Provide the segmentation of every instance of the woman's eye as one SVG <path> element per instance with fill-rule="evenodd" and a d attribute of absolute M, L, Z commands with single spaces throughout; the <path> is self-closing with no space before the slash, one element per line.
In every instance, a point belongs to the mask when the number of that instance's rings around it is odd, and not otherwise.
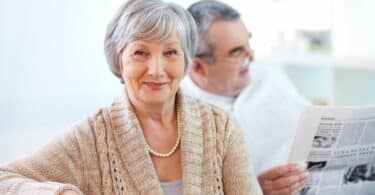
<path fill-rule="evenodd" d="M 135 50 L 134 55 L 139 56 L 144 56 L 147 54 L 143 51 L 138 51 L 140 50 L 136 51 Z"/>
<path fill-rule="evenodd" d="M 170 51 L 166 51 L 165 54 L 166 56 L 170 56 L 177 55 L 178 54 L 177 50 L 168 50 Z"/>

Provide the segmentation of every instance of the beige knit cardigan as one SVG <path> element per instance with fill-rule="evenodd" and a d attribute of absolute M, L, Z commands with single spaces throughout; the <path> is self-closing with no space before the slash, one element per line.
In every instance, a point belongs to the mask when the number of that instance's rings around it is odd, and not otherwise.
<path fill-rule="evenodd" d="M 9 164 L 0 168 L 0 194 L 57 194 L 66 189 L 71 189 L 83 194 L 147 194 L 158 195 L 164 194 L 152 162 L 140 124 L 125 94 L 109 107 L 102 109 L 95 115 L 77 123 L 64 134 L 28 157 Z M 259 195 L 261 191 L 251 167 L 244 143 L 244 137 L 227 113 L 218 108 L 177 93 L 177 99 L 181 116 L 181 152 L 182 172 L 183 194 L 231 194 L 235 195 L 248 194 Z"/>

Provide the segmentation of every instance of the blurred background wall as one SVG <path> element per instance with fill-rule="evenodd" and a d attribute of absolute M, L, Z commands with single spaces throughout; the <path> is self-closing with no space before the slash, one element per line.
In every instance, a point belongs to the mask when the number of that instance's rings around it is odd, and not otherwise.
<path fill-rule="evenodd" d="M 122 86 L 108 69 L 103 52 L 103 40 L 106 26 L 117 8 L 124 1 L 116 0 L 71 0 L 59 1 L 37 0 L 0 0 L 0 7 L 0 136 L 0 164 L 17 158 L 32 151 L 75 122 L 95 112 L 101 107 L 109 105 L 113 99 L 121 94 Z M 247 1 L 235 0 L 224 1 L 238 9 L 253 36 L 251 43 L 256 51 L 256 60 L 253 66 L 267 66 L 282 70 L 296 86 L 299 92 L 314 103 L 334 105 L 375 105 L 375 36 L 375 28 L 371 19 L 375 17 L 375 0 L 251 0 Z M 196 1 L 188 0 L 170 0 L 186 7 Z"/>

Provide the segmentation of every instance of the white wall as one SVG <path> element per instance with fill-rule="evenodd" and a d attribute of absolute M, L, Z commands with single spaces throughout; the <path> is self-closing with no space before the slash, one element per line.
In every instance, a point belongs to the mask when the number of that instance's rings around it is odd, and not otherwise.
<path fill-rule="evenodd" d="M 0 163 L 17 157 L 32 150 L 49 139 L 63 128 L 84 117 L 95 112 L 99 108 L 110 104 L 115 97 L 121 94 L 122 86 L 109 70 L 106 63 L 103 48 L 103 42 L 106 25 L 114 13 L 113 6 L 110 1 L 94 0 L 68 0 L 60 1 L 38 0 L 0 0 L 0 101 Z"/>
<path fill-rule="evenodd" d="M 353 58 L 361 61 L 368 60 L 375 61 L 375 25 L 373 25 L 375 16 L 375 1 L 371 0 L 334 0 L 334 13 L 333 40 L 333 47 L 334 55 L 338 57 L 349 58 L 349 59 Z M 375 63 L 369 66 L 375 67 Z"/>

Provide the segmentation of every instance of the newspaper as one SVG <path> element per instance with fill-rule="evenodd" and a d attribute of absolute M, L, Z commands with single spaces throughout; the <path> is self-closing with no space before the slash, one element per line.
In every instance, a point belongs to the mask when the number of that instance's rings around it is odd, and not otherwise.
<path fill-rule="evenodd" d="M 300 195 L 375 195 L 375 107 L 368 107 L 364 108 L 354 107 L 334 107 L 310 106 L 303 111 L 300 118 L 294 143 L 289 159 L 290 162 L 303 161 L 307 162 L 307 168 L 309 172 L 309 177 Z"/>

